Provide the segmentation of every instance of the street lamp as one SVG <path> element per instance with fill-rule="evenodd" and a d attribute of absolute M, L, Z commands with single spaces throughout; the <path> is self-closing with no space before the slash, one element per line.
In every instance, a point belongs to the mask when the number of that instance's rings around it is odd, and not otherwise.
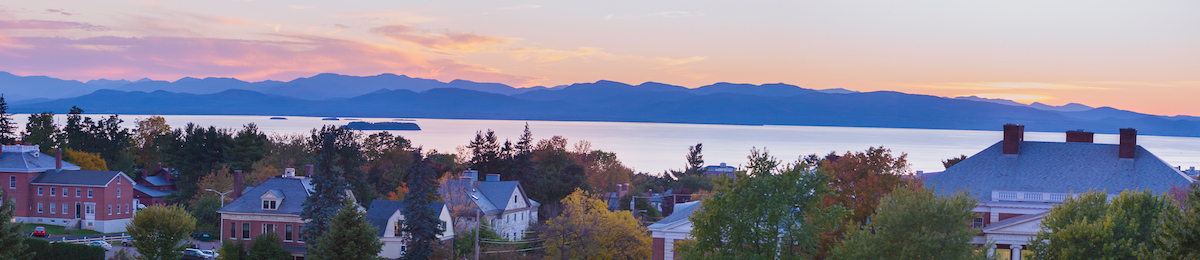
<path fill-rule="evenodd" d="M 212 189 L 206 189 L 206 191 L 210 191 L 219 194 L 221 197 L 221 207 L 223 208 L 225 205 L 225 198 L 226 194 L 230 193 L 234 190 L 230 190 L 223 193 Z"/>

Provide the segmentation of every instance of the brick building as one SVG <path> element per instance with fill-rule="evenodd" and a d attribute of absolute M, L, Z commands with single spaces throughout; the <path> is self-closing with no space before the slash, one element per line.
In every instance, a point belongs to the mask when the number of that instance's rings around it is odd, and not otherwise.
<path fill-rule="evenodd" d="M 131 207 L 136 206 L 133 197 L 133 180 L 120 171 L 100 171 L 80 170 L 80 167 L 61 160 L 61 153 L 56 157 L 40 153 L 38 145 L 4 145 L 0 154 L 0 175 L 7 179 L 7 184 L 4 188 L 6 199 L 13 200 L 16 204 L 13 221 L 21 222 L 63 226 L 76 229 L 88 229 L 106 233 L 123 232 L 136 211 Z"/>
<path fill-rule="evenodd" d="M 217 212 L 221 214 L 222 229 L 220 238 L 244 243 L 248 248 L 252 240 L 262 234 L 270 232 L 276 233 L 283 241 L 283 248 L 289 251 L 295 259 L 304 259 L 307 252 L 306 243 L 300 238 L 300 232 L 306 221 L 300 217 L 304 204 L 314 187 L 309 177 L 295 176 L 295 169 L 288 168 L 283 176 L 271 178 L 254 187 L 245 190 L 244 194 L 236 194 L 236 191 L 244 190 L 240 186 L 240 181 L 235 181 L 235 199 Z M 312 165 L 307 165 L 306 176 L 313 176 Z M 354 200 L 352 192 L 346 189 L 347 199 Z M 235 180 L 241 180 L 240 171 L 235 173 Z"/>

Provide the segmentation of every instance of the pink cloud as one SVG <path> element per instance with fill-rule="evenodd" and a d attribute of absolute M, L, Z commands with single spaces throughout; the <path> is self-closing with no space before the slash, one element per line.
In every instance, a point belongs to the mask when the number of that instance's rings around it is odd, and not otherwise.
<path fill-rule="evenodd" d="M 56 13 L 67 16 L 71 16 L 75 14 L 74 13 L 70 13 L 62 10 L 60 9 L 47 9 L 46 12 L 51 13 Z"/>
<path fill-rule="evenodd" d="M 528 85 L 540 79 L 504 74 L 495 69 L 446 59 L 431 59 L 410 51 L 358 41 L 303 35 L 276 35 L 282 40 L 246 40 L 188 37 L 153 37 L 131 38 L 107 36 L 77 39 L 54 37 L 8 37 L 9 44 L 0 45 L 0 70 L 22 75 L 45 75 L 62 78 L 83 80 L 100 78 L 119 79 L 136 79 L 146 77 L 171 80 L 183 77 L 232 77 L 244 80 L 287 80 L 328 72 L 352 75 L 370 75 L 390 73 L 443 80 L 462 79 L 485 82 L 496 82 L 519 86 Z M 24 46 L 19 48 L 8 48 L 4 46 Z"/>
<path fill-rule="evenodd" d="M 503 45 L 511 42 L 511 39 L 503 38 L 494 36 L 480 35 L 472 33 L 453 33 L 449 32 L 441 33 L 434 33 L 428 30 L 420 30 L 414 27 L 405 25 L 392 25 L 373 28 L 369 32 L 384 36 L 392 40 L 415 44 L 424 47 L 437 50 L 462 51 L 471 51 L 478 50 L 485 46 Z"/>
<path fill-rule="evenodd" d="M 23 29 L 46 30 L 55 30 L 80 29 L 90 31 L 107 31 L 111 29 L 101 26 L 78 22 L 53 21 L 39 20 L 0 20 L 0 29 Z"/>

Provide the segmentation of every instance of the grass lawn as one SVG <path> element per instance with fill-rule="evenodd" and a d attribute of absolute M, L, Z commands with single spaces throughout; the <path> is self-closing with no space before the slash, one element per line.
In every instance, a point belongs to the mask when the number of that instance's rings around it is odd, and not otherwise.
<path fill-rule="evenodd" d="M 31 232 L 38 226 L 42 226 L 46 228 L 46 232 L 50 235 L 67 235 L 66 232 L 65 227 L 61 226 L 50 225 L 42 224 L 33 224 L 27 223 L 22 225 L 22 231 L 27 232 Z M 91 230 L 72 230 L 70 235 L 97 235 L 104 234 L 99 232 Z"/>

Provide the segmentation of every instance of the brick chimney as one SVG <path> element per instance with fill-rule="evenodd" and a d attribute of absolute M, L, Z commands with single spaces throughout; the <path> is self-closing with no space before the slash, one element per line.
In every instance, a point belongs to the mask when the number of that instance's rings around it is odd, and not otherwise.
<path fill-rule="evenodd" d="M 1094 133 L 1085 131 L 1081 129 L 1079 130 L 1072 130 L 1066 132 L 1066 142 L 1089 143 L 1094 143 Z"/>
<path fill-rule="evenodd" d="M 56 172 L 60 172 L 62 169 L 63 160 L 62 149 L 60 148 L 55 150 L 56 155 L 55 160 L 55 166 Z"/>
<path fill-rule="evenodd" d="M 1003 154 L 1018 154 L 1020 145 L 1023 140 L 1024 129 L 1023 125 L 1010 124 L 1006 124 L 1003 128 Z"/>
<path fill-rule="evenodd" d="M 1125 128 L 1120 130 L 1119 158 L 1123 158 L 1131 159 L 1135 157 L 1135 153 L 1137 145 L 1136 143 L 1137 135 L 1137 130 L 1132 128 Z"/>
<path fill-rule="evenodd" d="M 314 165 L 310 164 L 306 165 L 305 166 L 305 177 L 312 178 L 315 176 L 314 173 Z"/>
<path fill-rule="evenodd" d="M 240 197 L 244 189 L 243 184 L 243 175 L 242 170 L 234 170 L 233 175 L 234 181 L 233 179 L 234 184 L 233 191 L 233 198 L 237 198 Z"/>

